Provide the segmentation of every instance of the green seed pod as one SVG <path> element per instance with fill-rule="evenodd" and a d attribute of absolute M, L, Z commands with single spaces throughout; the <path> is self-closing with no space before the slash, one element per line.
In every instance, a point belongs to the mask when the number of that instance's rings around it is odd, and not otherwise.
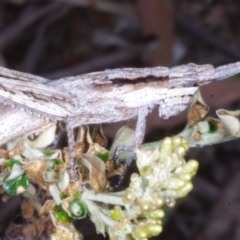
<path fill-rule="evenodd" d="M 136 235 L 136 239 L 142 239 L 140 240 L 144 239 L 148 239 L 148 235 L 146 230 L 145 227 L 141 226 L 137 226 L 136 228 L 135 226 L 134 233 L 135 237 Z"/>
<path fill-rule="evenodd" d="M 113 220 L 118 221 L 121 219 L 122 219 L 123 215 L 122 211 L 120 207 L 116 207 L 110 211 L 110 216 Z"/>
<path fill-rule="evenodd" d="M 186 184 L 185 181 L 182 180 L 178 178 L 171 178 L 167 180 L 164 184 L 167 189 L 170 189 L 175 190 L 181 188 Z"/>
<path fill-rule="evenodd" d="M 183 165 L 182 168 L 184 170 L 181 170 L 185 173 L 188 173 L 192 175 L 193 176 L 196 172 L 198 168 L 199 164 L 196 160 L 190 159 L 192 160 L 190 160 Z"/>
<path fill-rule="evenodd" d="M 187 173 L 183 173 L 185 174 L 181 174 L 179 177 L 184 181 L 187 182 L 191 180 L 192 179 L 192 175 Z"/>
<path fill-rule="evenodd" d="M 158 236 L 162 231 L 162 226 L 157 224 L 149 224 L 146 226 L 146 230 L 149 237 Z"/>
<path fill-rule="evenodd" d="M 153 211 L 148 212 L 148 214 L 147 214 L 149 218 L 154 219 L 160 219 L 164 217 L 164 215 L 165 215 L 163 210 L 162 209 L 158 209 Z"/>
<path fill-rule="evenodd" d="M 177 190 L 176 191 L 176 192 L 178 198 L 183 197 L 185 197 L 193 188 L 193 186 L 191 182 L 189 182 L 185 184 L 186 185 L 181 188 Z"/>
<path fill-rule="evenodd" d="M 159 151 L 159 153 L 160 157 L 164 159 L 166 157 L 170 155 L 172 151 L 172 142 L 171 138 L 167 137 L 162 141 Z"/>
<path fill-rule="evenodd" d="M 178 147 L 182 142 L 182 138 L 178 137 L 174 137 L 173 139 L 172 137 L 172 140 L 174 148 Z"/>
<path fill-rule="evenodd" d="M 140 175 L 145 176 L 149 176 L 152 172 L 152 167 L 150 166 L 143 166 L 140 170 Z"/>
<path fill-rule="evenodd" d="M 123 197 L 123 201 L 125 204 L 129 204 L 134 201 L 136 197 L 135 194 L 133 194 L 128 188 L 124 193 Z"/>
<path fill-rule="evenodd" d="M 139 202 L 139 205 L 142 211 L 147 211 L 151 210 L 151 203 L 145 201 L 143 202 Z"/>
<path fill-rule="evenodd" d="M 160 196 L 153 196 L 153 205 L 157 207 L 158 208 L 159 208 L 165 203 L 164 198 L 163 198 Z"/>
<path fill-rule="evenodd" d="M 186 149 L 184 145 L 180 145 L 180 146 L 176 148 L 176 153 L 181 157 L 183 157 L 186 153 L 187 150 Z"/>

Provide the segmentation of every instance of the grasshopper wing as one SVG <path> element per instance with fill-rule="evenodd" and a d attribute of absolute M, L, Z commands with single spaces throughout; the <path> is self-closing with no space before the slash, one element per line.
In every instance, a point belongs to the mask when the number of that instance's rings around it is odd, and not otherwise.
<path fill-rule="evenodd" d="M 53 87 L 48 86 L 38 82 L 44 81 L 44 79 L 38 77 L 34 78 L 34 75 L 29 75 L 31 76 L 28 80 L 28 74 L 23 74 L 23 77 L 19 76 L 16 80 L 11 78 L 15 73 L 11 75 L 11 71 L 9 71 L 7 76 L 0 73 L 0 102 L 8 104 L 12 104 L 16 103 L 17 106 L 21 108 L 28 109 L 33 112 L 37 112 L 53 117 L 61 119 L 61 118 L 66 117 L 75 109 L 75 102 L 70 95 L 64 92 Z"/>
<path fill-rule="evenodd" d="M 33 114 L 30 114 L 25 111 L 13 107 L 9 105 L 0 104 L 0 110 L 1 114 L 0 121 L 0 145 L 1 145 L 16 137 L 23 135 L 27 135 L 41 131 L 50 126 L 51 124 L 50 122 L 45 120 L 42 118 L 37 117 Z"/>

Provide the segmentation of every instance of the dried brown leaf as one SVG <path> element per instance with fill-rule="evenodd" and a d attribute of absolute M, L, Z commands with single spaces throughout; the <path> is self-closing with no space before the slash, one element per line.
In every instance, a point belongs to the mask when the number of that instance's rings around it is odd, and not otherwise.
<path fill-rule="evenodd" d="M 51 211 L 53 211 L 56 205 L 56 202 L 53 200 L 47 200 L 44 204 L 40 210 L 40 213 L 38 214 L 43 215 L 47 214 Z"/>
<path fill-rule="evenodd" d="M 87 144 L 84 142 L 77 142 L 75 145 L 76 158 L 78 158 L 82 155 L 80 154 L 86 153 L 89 147 L 89 144 Z"/>
<path fill-rule="evenodd" d="M 94 143 L 98 143 L 101 147 L 105 148 L 107 144 L 107 140 L 104 134 L 103 133 L 102 126 L 100 125 L 94 125 L 92 131 L 91 136 Z"/>
<path fill-rule="evenodd" d="M 88 181 L 89 180 L 88 173 L 86 170 L 86 167 L 82 165 L 80 165 L 79 164 L 78 169 L 79 174 L 80 172 L 81 180 L 83 183 Z"/>
<path fill-rule="evenodd" d="M 68 186 L 63 192 L 65 194 L 67 194 L 71 196 L 72 195 L 78 191 L 80 190 L 80 181 L 76 181 L 74 182 L 70 182 Z"/>
<path fill-rule="evenodd" d="M 90 132 L 89 126 L 85 125 L 87 126 L 83 126 L 79 127 L 78 131 L 78 135 L 76 143 L 76 157 L 78 158 L 84 153 L 88 153 L 95 154 L 96 152 L 100 152 L 102 153 L 108 151 L 102 147 L 107 144 L 107 141 L 104 135 L 100 126 L 100 125 L 93 128 L 91 135 Z"/>
<path fill-rule="evenodd" d="M 188 111 L 187 118 L 188 116 L 188 124 L 191 126 L 195 125 L 197 123 L 205 117 L 209 110 L 209 108 L 204 101 L 201 96 L 200 92 L 198 92 L 194 97 L 191 105 Z"/>
<path fill-rule="evenodd" d="M 105 173 L 103 174 L 100 172 L 94 167 L 92 169 L 90 181 L 91 181 L 91 185 L 93 189 L 96 193 L 104 190 L 105 188 L 106 190 L 107 183 L 107 179 Z"/>
<path fill-rule="evenodd" d="M 89 129 L 90 128 L 86 125 L 84 126 L 80 126 L 78 129 L 77 141 L 76 142 L 75 149 L 76 153 L 76 157 L 79 158 L 82 153 L 86 153 L 88 149 L 90 144 L 92 144 L 92 140 L 90 136 Z"/>
<path fill-rule="evenodd" d="M 99 145 L 98 143 L 94 143 L 90 145 L 88 150 L 87 153 L 88 154 L 95 155 L 97 153 L 105 154 L 103 153 L 107 152 L 107 150 Z"/>
<path fill-rule="evenodd" d="M 16 155 L 20 155 L 22 152 L 22 141 L 18 141 L 14 148 L 9 151 L 9 156 L 10 158 Z"/>
<path fill-rule="evenodd" d="M 62 164 L 57 164 L 55 170 L 57 173 L 64 173 L 65 172 L 67 168 L 67 164 L 64 162 L 60 163 Z"/>
<path fill-rule="evenodd" d="M 23 169 L 32 179 L 32 180 L 36 183 L 42 188 L 46 190 L 48 186 L 55 183 L 57 181 L 46 181 L 44 177 L 44 174 L 46 170 L 47 166 L 47 161 L 41 160 L 35 160 L 30 162 L 24 166 L 23 165 Z"/>
<path fill-rule="evenodd" d="M 0 158 L 6 159 L 10 158 L 8 151 L 3 149 L 0 149 Z"/>
<path fill-rule="evenodd" d="M 201 140 L 201 136 L 200 133 L 196 132 L 195 131 L 192 137 L 195 141 L 200 141 Z"/>
<path fill-rule="evenodd" d="M 21 207 L 22 209 L 22 213 L 24 217 L 24 218 L 29 220 L 33 218 L 34 214 L 34 206 L 32 202 L 33 201 L 28 200 L 24 202 L 24 204 L 23 202 Z"/>
<path fill-rule="evenodd" d="M 106 172 L 106 167 L 104 163 L 100 159 L 93 155 L 85 154 L 83 154 L 82 157 L 81 161 L 83 164 L 83 165 L 87 167 L 89 171 L 89 178 L 90 184 L 92 188 L 96 193 L 105 189 L 107 184 Z"/>
<path fill-rule="evenodd" d="M 116 168 L 115 165 L 116 164 L 112 161 L 108 161 L 104 164 L 106 164 L 106 170 L 108 171 L 107 176 L 108 177 L 114 176 L 117 175 L 122 175 L 124 172 L 124 167 L 121 165 Z"/>

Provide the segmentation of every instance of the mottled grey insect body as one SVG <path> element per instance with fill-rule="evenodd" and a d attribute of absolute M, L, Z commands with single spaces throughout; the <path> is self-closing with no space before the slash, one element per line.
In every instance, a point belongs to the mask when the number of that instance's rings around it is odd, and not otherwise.
<path fill-rule="evenodd" d="M 155 105 L 159 105 L 159 116 L 166 119 L 177 114 L 186 109 L 192 97 L 198 89 L 198 86 L 206 84 L 214 80 L 220 80 L 234 75 L 240 73 L 240 62 L 237 62 L 215 68 L 210 64 L 202 65 L 197 65 L 192 63 L 171 68 L 162 67 L 144 68 L 127 68 L 108 70 L 75 76 L 52 81 L 33 75 L 19 72 L 0 67 L 0 107 L 1 111 L 0 120 L 0 144 L 7 142 L 10 139 L 18 135 L 29 134 L 45 125 L 46 118 L 55 121 L 61 120 L 67 123 L 69 146 L 71 150 L 70 164 L 72 170 L 74 163 L 74 141 L 72 131 L 74 127 L 85 124 L 95 124 L 115 122 L 137 117 L 137 121 L 134 141 L 133 146 L 138 147 L 142 142 L 145 130 L 145 119 L 147 114 L 152 110 Z M 18 119 L 18 127 L 16 132 L 16 119 Z"/>

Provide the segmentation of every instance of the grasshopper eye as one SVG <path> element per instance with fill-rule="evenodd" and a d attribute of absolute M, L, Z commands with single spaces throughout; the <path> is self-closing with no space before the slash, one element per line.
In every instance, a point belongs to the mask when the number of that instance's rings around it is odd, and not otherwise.
<path fill-rule="evenodd" d="M 191 87 L 198 86 L 198 73 L 197 71 L 193 69 L 191 69 L 187 70 L 183 75 L 182 78 L 183 82 L 183 86 L 186 87 Z"/>

